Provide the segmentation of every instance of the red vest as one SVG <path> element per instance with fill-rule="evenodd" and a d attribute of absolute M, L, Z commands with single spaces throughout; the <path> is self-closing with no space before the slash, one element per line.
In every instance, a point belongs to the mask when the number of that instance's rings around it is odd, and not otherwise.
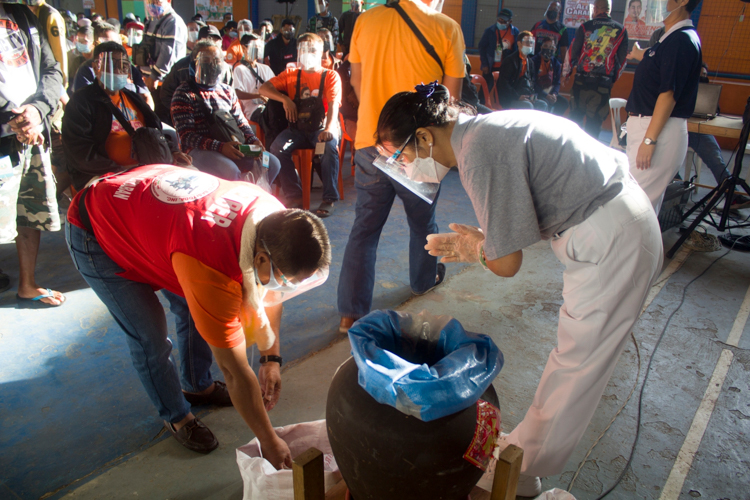
<path fill-rule="evenodd" d="M 121 276 L 134 281 L 150 284 L 156 289 L 163 288 L 184 296 L 172 266 L 171 257 L 174 252 L 181 252 L 222 273 L 242 284 L 242 273 L 239 266 L 240 241 L 245 220 L 258 208 L 268 213 L 284 210 L 283 205 L 271 195 L 254 185 L 240 181 L 232 182 L 219 179 L 209 174 L 170 165 L 150 165 L 135 168 L 123 173 L 105 178 L 89 188 L 85 203 L 97 240 L 108 256 L 124 270 Z M 83 228 L 78 211 L 78 194 L 71 204 L 68 214 L 68 221 Z"/>

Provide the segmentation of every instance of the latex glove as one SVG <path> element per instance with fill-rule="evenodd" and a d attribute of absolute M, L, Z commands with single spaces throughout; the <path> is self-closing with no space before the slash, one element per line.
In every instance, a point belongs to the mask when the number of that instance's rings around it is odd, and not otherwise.
<path fill-rule="evenodd" d="M 479 262 L 481 250 L 485 237 L 481 229 L 471 226 L 453 223 L 448 226 L 454 233 L 431 234 L 426 237 L 428 242 L 424 249 L 429 250 L 429 255 L 441 257 L 441 262 L 446 263 L 460 262 L 473 263 Z"/>
<path fill-rule="evenodd" d="M 278 363 L 274 362 L 270 362 L 261 365 L 259 371 L 259 383 L 263 399 L 264 406 L 266 411 L 270 411 L 276 404 L 280 396 L 281 386 L 281 377 Z"/>

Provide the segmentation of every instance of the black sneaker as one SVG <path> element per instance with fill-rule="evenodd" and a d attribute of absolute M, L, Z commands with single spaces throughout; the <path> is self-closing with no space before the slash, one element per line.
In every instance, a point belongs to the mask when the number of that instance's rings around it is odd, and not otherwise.
<path fill-rule="evenodd" d="M 446 268 L 444 264 L 438 262 L 437 267 L 437 272 L 435 285 L 428 289 L 422 292 L 413 292 L 414 295 L 420 296 L 425 294 L 429 292 L 438 286 L 444 281 L 446 273 Z"/>

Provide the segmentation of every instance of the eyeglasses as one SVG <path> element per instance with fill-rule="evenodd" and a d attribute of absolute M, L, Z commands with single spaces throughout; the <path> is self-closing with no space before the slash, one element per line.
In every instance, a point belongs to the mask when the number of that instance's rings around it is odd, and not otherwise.
<path fill-rule="evenodd" d="M 267 247 L 267 246 L 264 240 L 261 240 L 265 251 L 269 257 L 269 261 L 271 265 L 271 271 L 273 274 L 274 267 L 279 271 L 281 275 L 280 277 L 282 281 L 283 286 L 294 286 L 285 276 L 278 267 L 279 266 L 274 266 L 273 261 L 271 258 L 271 254 Z"/>
<path fill-rule="evenodd" d="M 377 145 L 377 149 L 379 153 L 383 156 L 387 157 L 390 161 L 394 161 L 398 159 L 401 155 L 405 147 L 409 142 L 413 136 L 413 134 L 410 134 L 404 143 L 392 154 L 385 149 L 382 145 Z"/>

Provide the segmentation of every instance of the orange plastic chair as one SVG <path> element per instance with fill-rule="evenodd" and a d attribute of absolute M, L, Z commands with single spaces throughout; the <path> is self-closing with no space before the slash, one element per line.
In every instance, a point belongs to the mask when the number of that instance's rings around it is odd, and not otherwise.
<path fill-rule="evenodd" d="M 345 126 L 343 116 L 339 112 L 340 122 L 341 133 L 342 131 L 341 140 L 339 146 L 339 150 L 340 170 L 341 170 L 345 153 L 346 147 L 346 143 L 348 142 L 350 146 L 351 156 L 351 165 L 352 175 L 355 176 L 355 165 L 354 160 L 355 150 L 354 141 L 348 134 L 345 129 Z M 343 194 L 342 197 L 343 200 Z"/>
<path fill-rule="evenodd" d="M 494 82 L 495 82 L 492 93 L 492 109 L 497 110 L 501 110 L 503 109 L 499 102 L 498 95 L 498 84 L 497 84 L 499 77 L 499 71 L 495 71 L 491 74 L 493 74 Z"/>
<path fill-rule="evenodd" d="M 488 89 L 487 83 L 482 75 L 472 74 L 471 79 L 473 84 L 481 88 L 484 96 L 484 102 L 487 107 L 492 107 L 492 97 Z"/>
<path fill-rule="evenodd" d="M 255 122 L 248 120 L 249 125 L 253 128 L 255 134 L 264 146 L 265 148 L 266 146 L 264 133 L 262 127 L 256 122 Z"/>
<path fill-rule="evenodd" d="M 314 153 L 314 149 L 297 149 L 292 154 L 292 158 L 296 169 L 300 176 L 303 195 L 302 200 L 303 209 L 310 210 L 310 192 L 312 177 L 312 160 Z M 340 199 L 344 200 L 343 182 L 342 171 L 339 167 L 338 180 L 338 187 Z"/>

